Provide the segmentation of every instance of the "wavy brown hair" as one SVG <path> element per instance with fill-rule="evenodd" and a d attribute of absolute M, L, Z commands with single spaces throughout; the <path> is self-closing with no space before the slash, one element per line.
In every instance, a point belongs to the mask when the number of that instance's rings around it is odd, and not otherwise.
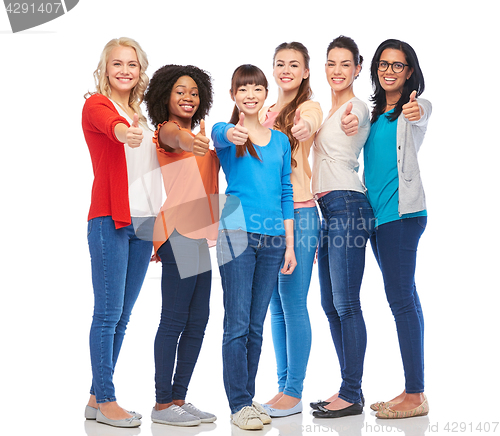
<path fill-rule="evenodd" d="M 274 124 L 274 128 L 286 134 L 289 140 L 291 147 L 291 154 L 292 156 L 291 163 L 293 167 L 297 167 L 297 163 L 293 156 L 295 151 L 299 145 L 299 141 L 292 135 L 291 130 L 294 124 L 294 120 L 296 111 L 299 106 L 306 101 L 311 99 L 313 94 L 310 85 L 310 71 L 307 78 L 303 79 L 296 95 L 294 99 L 283 108 L 278 115 Z M 307 49 L 301 42 L 284 42 L 275 49 L 273 60 L 273 68 L 278 53 L 283 50 L 293 50 L 302 54 L 305 68 L 309 70 L 310 57 Z"/>

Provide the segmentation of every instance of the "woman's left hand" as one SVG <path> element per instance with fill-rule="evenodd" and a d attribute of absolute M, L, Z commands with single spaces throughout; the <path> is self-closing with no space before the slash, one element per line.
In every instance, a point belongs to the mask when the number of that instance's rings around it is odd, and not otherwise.
<path fill-rule="evenodd" d="M 410 96 L 410 102 L 402 106 L 402 111 L 404 115 L 408 121 L 419 121 L 423 113 L 421 108 L 418 104 L 416 97 L 417 91 L 413 91 Z"/>
<path fill-rule="evenodd" d="M 292 274 L 294 270 L 297 265 L 296 257 L 295 256 L 294 249 L 291 247 L 286 249 L 284 259 L 284 265 L 282 269 L 281 268 L 281 273 L 284 274 L 288 275 Z"/>
<path fill-rule="evenodd" d="M 300 110 L 301 109 L 297 108 L 294 120 L 294 125 L 291 130 L 292 135 L 300 142 L 305 141 L 311 136 L 311 129 L 309 125 L 300 115 Z"/>

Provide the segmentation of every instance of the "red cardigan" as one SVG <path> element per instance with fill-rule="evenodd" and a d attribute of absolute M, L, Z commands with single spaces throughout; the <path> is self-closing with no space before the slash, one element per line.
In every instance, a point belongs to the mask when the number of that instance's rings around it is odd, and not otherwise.
<path fill-rule="evenodd" d="M 106 96 L 99 94 L 94 94 L 85 101 L 82 113 L 82 128 L 90 152 L 94 175 L 94 179 L 88 220 L 103 216 L 111 216 L 114 221 L 116 229 L 130 225 L 131 219 L 128 192 L 128 179 L 124 144 L 117 140 L 114 133 L 115 126 L 120 123 L 130 126 L 126 119 L 119 115 L 113 104 Z"/>

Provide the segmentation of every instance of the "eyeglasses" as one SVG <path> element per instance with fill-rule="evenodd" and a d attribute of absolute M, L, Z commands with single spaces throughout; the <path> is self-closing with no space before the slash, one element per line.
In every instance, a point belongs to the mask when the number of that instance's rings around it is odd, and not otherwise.
<path fill-rule="evenodd" d="M 401 62 L 398 62 L 390 63 L 386 61 L 381 61 L 377 62 L 378 71 L 384 72 L 388 70 L 389 66 L 391 66 L 393 72 L 397 74 L 402 72 L 406 66 L 410 66 L 407 64 L 405 64 Z"/>

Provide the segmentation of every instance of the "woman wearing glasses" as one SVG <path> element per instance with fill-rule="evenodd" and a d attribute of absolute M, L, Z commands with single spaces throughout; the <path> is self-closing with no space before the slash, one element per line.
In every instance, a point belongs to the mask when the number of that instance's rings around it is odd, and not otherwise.
<path fill-rule="evenodd" d="M 374 89 L 372 100 L 375 104 L 371 116 L 372 123 L 369 137 L 364 148 L 365 179 L 369 200 L 374 210 L 376 221 L 371 243 L 377 261 L 382 272 L 387 299 L 395 319 L 405 376 L 405 391 L 391 401 L 372 404 L 371 408 L 377 411 L 377 418 L 403 418 L 427 415 L 429 408 L 424 392 L 423 316 L 415 284 L 415 267 L 418 242 L 426 226 L 427 216 L 424 193 L 420 176 L 417 153 L 423 141 L 431 111 L 431 102 L 418 98 L 424 90 L 424 80 L 415 51 L 406 42 L 390 39 L 382 43 L 376 51 L 371 64 L 371 78 Z"/>

